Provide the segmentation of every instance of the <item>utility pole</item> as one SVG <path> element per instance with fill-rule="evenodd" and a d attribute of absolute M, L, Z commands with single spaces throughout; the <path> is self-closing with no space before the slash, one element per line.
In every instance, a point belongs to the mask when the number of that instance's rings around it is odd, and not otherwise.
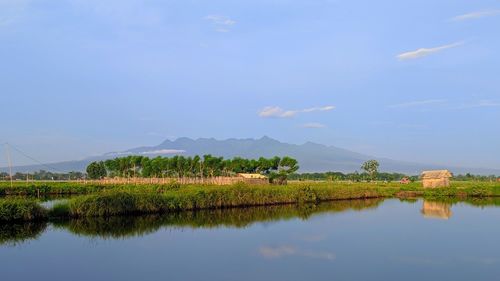
<path fill-rule="evenodd" d="M 12 168 L 11 155 L 10 157 L 9 144 L 7 143 L 5 143 L 5 148 L 8 164 L 9 168 L 9 172 L 10 182 L 11 188 L 13 188 L 13 183 Z"/>

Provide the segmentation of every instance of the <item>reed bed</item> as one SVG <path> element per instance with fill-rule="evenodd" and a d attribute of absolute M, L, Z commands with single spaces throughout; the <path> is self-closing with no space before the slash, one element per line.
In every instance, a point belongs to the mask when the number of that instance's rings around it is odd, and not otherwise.
<path fill-rule="evenodd" d="M 80 192 L 85 195 L 78 196 L 61 203 L 57 204 L 48 210 L 40 206 L 32 199 L 0 199 L 0 221 L 23 220 L 42 220 L 51 217 L 55 218 L 68 217 L 108 217 L 124 215 L 147 214 L 158 214 L 179 211 L 257 206 L 265 206 L 285 204 L 315 204 L 326 201 L 354 199 L 387 198 L 395 197 L 402 198 L 422 197 L 427 198 L 480 198 L 500 196 L 500 185 L 496 183 L 477 183 L 463 182 L 455 183 L 451 188 L 429 189 L 424 189 L 417 183 L 406 185 L 402 185 L 395 183 L 362 183 L 300 182 L 283 186 L 269 185 L 249 185 L 241 183 L 229 186 L 203 185 L 181 185 L 174 183 L 166 185 L 115 185 L 87 186 L 81 190 L 76 183 L 65 188 L 61 182 L 54 185 L 44 185 L 46 192 L 58 192 L 63 191 Z M 23 185 L 14 187 L 23 190 Z"/>
<path fill-rule="evenodd" d="M 0 223 L 8 221 L 29 221 L 42 220 L 46 219 L 48 214 L 46 209 L 39 205 L 38 202 L 32 199 L 0 199 Z"/>

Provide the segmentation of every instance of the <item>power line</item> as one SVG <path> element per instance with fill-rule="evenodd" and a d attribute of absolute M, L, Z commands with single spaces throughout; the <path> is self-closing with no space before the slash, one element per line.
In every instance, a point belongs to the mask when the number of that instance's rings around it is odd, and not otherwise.
<path fill-rule="evenodd" d="M 9 172 L 10 184 L 11 188 L 13 188 L 13 184 L 12 169 L 11 159 L 9 147 L 7 143 L 5 145 L 5 150 L 7 158 L 7 160 L 9 168 Z"/>
<path fill-rule="evenodd" d="M 43 166 L 49 169 L 57 172 L 64 173 L 64 172 L 60 170 L 50 166 L 30 156 L 18 148 L 7 142 L 4 143 L 4 144 L 15 150 L 22 155 L 31 160 L 42 166 Z"/>

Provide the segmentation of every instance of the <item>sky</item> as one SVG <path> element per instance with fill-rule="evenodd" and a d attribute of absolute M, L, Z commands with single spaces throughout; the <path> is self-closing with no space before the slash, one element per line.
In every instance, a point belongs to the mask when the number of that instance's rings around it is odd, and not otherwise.
<path fill-rule="evenodd" d="M 286 142 L 299 144 L 308 141 L 340 147 L 371 155 L 409 161 L 473 167 L 500 168 L 500 2 L 483 0 L 409 0 L 405 1 L 313 0 L 170 1 L 148 0 L 0 0 L 0 143 L 9 142 L 39 161 L 48 162 L 79 159 L 107 152 L 154 144 L 179 137 L 259 138 L 265 135 Z M 14 165 L 34 164 L 32 160 L 12 152 Z M 2 152 L 0 166 L 7 165 Z"/>

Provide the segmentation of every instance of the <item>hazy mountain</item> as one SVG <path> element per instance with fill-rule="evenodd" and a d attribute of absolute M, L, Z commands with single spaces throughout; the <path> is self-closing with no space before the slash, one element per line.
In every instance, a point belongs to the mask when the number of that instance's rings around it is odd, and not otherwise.
<path fill-rule="evenodd" d="M 218 140 L 211 138 L 202 138 L 195 140 L 188 138 L 180 138 L 174 141 L 167 140 L 156 146 L 150 146 L 140 147 L 121 152 L 112 152 L 99 157 L 94 157 L 79 161 L 72 161 L 49 164 L 51 168 L 63 171 L 83 171 L 90 161 L 112 158 L 134 154 L 154 157 L 159 155 L 163 156 L 182 155 L 188 156 L 210 154 L 227 158 L 238 156 L 246 158 L 251 158 L 279 156 L 290 156 L 296 158 L 299 162 L 302 172 L 315 172 L 332 171 L 351 172 L 359 169 L 363 162 L 370 159 L 376 159 L 381 163 L 380 170 L 391 172 L 400 172 L 410 174 L 419 174 L 422 170 L 431 169 L 449 169 L 456 173 L 495 174 L 500 175 L 500 169 L 490 169 L 442 166 L 438 165 L 428 165 L 374 157 L 331 146 L 327 146 L 310 142 L 300 145 L 284 143 L 267 137 L 257 139 L 238 139 Z M 15 171 L 30 171 L 43 169 L 50 170 L 49 168 L 39 165 L 15 167 Z"/>

